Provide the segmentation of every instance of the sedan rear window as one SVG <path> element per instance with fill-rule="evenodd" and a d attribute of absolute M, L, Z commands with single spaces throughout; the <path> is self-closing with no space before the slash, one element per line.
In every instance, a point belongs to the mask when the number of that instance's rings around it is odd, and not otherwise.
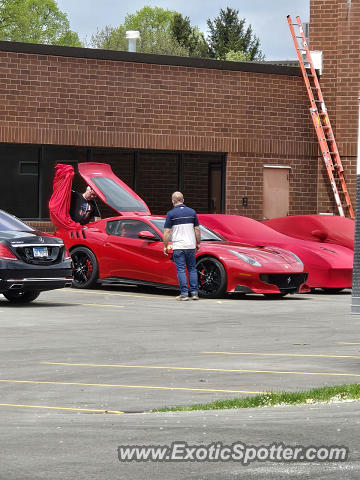
<path fill-rule="evenodd" d="M 16 217 L 7 213 L 4 211 L 0 210 L 0 231 L 34 231 L 34 229 L 33 229 L 24 223 Z"/>

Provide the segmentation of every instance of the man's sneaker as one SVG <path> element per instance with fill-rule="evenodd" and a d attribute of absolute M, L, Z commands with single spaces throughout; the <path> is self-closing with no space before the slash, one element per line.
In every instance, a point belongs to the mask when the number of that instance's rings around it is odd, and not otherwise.
<path fill-rule="evenodd" d="M 195 294 L 191 294 L 191 299 L 194 300 L 199 300 L 199 297 L 197 293 L 193 293 Z"/>
<path fill-rule="evenodd" d="M 188 301 L 189 299 L 190 298 L 186 295 L 180 295 L 176 297 L 176 300 L 179 301 Z"/>

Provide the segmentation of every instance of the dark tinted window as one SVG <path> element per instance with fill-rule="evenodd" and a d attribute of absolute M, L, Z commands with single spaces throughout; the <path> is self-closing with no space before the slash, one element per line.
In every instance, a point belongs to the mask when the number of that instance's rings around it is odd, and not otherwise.
<path fill-rule="evenodd" d="M 1 166 L 0 185 L 1 197 L 0 208 L 22 218 L 38 218 L 38 207 L 39 199 L 38 195 L 39 185 L 39 178 L 37 174 L 25 174 L 21 173 L 21 166 L 22 162 L 29 163 L 35 168 L 37 168 L 39 155 L 39 148 L 27 145 L 18 145 L 0 144 L 0 158 Z"/>
<path fill-rule="evenodd" d="M 19 167 L 19 172 L 20 174 L 29 175 L 38 175 L 38 170 L 39 166 L 38 163 L 32 162 L 20 162 Z"/>
<path fill-rule="evenodd" d="M 147 212 L 146 206 L 135 198 L 118 184 L 111 179 L 106 177 L 91 177 L 91 181 L 104 193 L 106 203 L 116 211 L 128 211 Z"/>
<path fill-rule="evenodd" d="M 110 235 L 121 236 L 119 237 L 139 239 L 138 234 L 142 231 L 149 231 L 159 238 L 158 233 L 148 224 L 138 220 L 127 219 L 123 220 L 109 221 L 107 224 L 107 231 Z"/>
<path fill-rule="evenodd" d="M 0 231 L 33 231 L 33 229 L 19 220 L 19 219 L 1 210 L 0 211 Z"/>

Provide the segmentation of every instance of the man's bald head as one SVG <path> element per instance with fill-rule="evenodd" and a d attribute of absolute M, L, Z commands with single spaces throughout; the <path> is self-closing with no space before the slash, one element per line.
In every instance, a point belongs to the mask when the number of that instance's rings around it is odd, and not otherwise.
<path fill-rule="evenodd" d="M 172 202 L 174 205 L 183 203 L 184 202 L 184 198 L 182 193 L 178 191 L 177 191 L 172 194 Z"/>

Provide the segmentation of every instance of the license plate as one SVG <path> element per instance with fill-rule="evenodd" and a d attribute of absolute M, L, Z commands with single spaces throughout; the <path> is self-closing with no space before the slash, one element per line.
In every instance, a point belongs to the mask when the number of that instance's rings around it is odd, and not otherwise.
<path fill-rule="evenodd" d="M 37 258 L 46 257 L 48 256 L 48 251 L 47 247 L 33 247 L 33 256 Z"/>

